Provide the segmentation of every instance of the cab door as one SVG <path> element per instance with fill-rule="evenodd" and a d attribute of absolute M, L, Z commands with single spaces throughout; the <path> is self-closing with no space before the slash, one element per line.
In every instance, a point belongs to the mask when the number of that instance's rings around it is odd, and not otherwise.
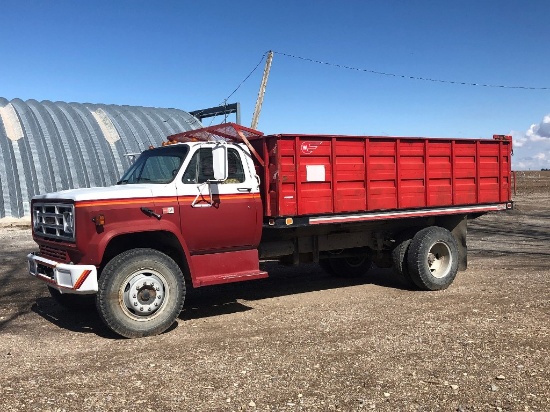
<path fill-rule="evenodd" d="M 252 249 L 258 246 L 261 234 L 262 212 L 259 189 L 252 162 L 241 149 L 234 146 L 228 146 L 228 179 L 223 182 L 208 182 L 213 176 L 212 144 L 205 143 L 197 146 L 188 163 L 181 180 L 177 182 L 178 199 L 180 214 L 181 230 L 191 254 L 207 252 Z"/>

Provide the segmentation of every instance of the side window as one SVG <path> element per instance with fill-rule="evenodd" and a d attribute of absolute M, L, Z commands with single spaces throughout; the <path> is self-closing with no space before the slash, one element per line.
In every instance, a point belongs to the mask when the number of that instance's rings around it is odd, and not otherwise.
<path fill-rule="evenodd" d="M 201 148 L 197 151 L 196 151 L 191 159 L 183 176 L 183 184 L 204 183 L 209 179 L 213 179 L 214 175 L 213 170 L 212 148 Z M 233 148 L 229 148 L 228 153 L 228 176 L 227 180 L 221 183 L 241 183 L 245 181 L 245 175 L 242 162 L 239 154 L 237 150 Z"/>
<path fill-rule="evenodd" d="M 141 175 L 137 180 L 143 182 L 162 183 L 166 183 L 173 179 L 178 170 L 182 160 L 180 157 L 174 156 L 158 156 L 154 157 L 150 157 L 144 165 Z"/>
<path fill-rule="evenodd" d="M 213 170 L 212 148 L 201 148 L 195 152 L 187 167 L 182 179 L 184 183 L 204 183 L 209 179 L 213 179 L 214 175 Z"/>
<path fill-rule="evenodd" d="M 228 154 L 228 179 L 223 183 L 241 183 L 245 181 L 245 176 L 241 159 L 237 150 L 229 147 Z"/>

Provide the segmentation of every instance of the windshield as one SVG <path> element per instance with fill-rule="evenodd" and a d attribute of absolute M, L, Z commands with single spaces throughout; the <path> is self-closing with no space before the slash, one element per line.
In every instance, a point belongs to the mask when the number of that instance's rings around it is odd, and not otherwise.
<path fill-rule="evenodd" d="M 134 184 L 141 183 L 164 184 L 171 182 L 174 178 L 179 170 L 189 150 L 188 145 L 177 145 L 144 151 L 125 173 L 117 184 Z"/>

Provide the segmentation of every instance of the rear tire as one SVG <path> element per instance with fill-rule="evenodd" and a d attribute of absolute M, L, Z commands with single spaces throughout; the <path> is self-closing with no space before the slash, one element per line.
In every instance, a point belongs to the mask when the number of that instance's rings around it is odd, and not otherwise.
<path fill-rule="evenodd" d="M 183 306 L 185 294 L 185 284 L 182 272 L 177 264 L 168 256 L 154 249 L 140 249 L 128 250 L 113 258 L 105 267 L 98 281 L 98 290 L 96 304 L 100 316 L 106 325 L 117 334 L 127 338 L 135 338 L 156 335 L 162 333 L 172 325 L 181 311 Z"/>
<path fill-rule="evenodd" d="M 392 259 L 392 267 L 394 274 L 405 282 L 407 286 L 415 288 L 417 287 L 412 278 L 409 271 L 407 262 L 408 256 L 409 247 L 412 239 L 405 239 L 398 243 L 392 251 L 391 255 Z"/>
<path fill-rule="evenodd" d="M 458 262 L 459 258 L 457 242 L 453 235 L 447 230 L 438 226 L 433 226 L 421 230 L 414 236 L 409 246 L 407 262 L 410 275 L 415 284 L 420 288 L 424 290 L 440 290 L 445 289 L 451 285 L 455 278 L 458 270 Z"/>

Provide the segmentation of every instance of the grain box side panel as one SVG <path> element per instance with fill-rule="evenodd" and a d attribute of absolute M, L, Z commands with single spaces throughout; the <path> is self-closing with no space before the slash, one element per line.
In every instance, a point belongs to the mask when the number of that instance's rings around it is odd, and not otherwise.
<path fill-rule="evenodd" d="M 304 215 L 330 213 L 334 211 L 333 205 L 332 182 L 331 138 L 327 137 L 313 136 L 300 136 L 295 142 L 298 161 L 297 167 L 298 173 L 297 191 L 298 195 L 298 215 Z"/>
<path fill-rule="evenodd" d="M 403 208 L 425 207 L 426 203 L 425 201 L 426 181 L 425 170 L 426 166 L 425 161 L 425 144 L 423 140 L 409 139 L 399 139 L 398 159 L 399 181 L 398 190 L 399 200 L 398 207 Z"/>
<path fill-rule="evenodd" d="M 380 139 L 370 139 L 368 146 L 368 161 L 367 182 L 368 210 L 387 209 L 393 209 L 397 208 L 397 183 L 396 160 L 396 139 Z"/>
<path fill-rule="evenodd" d="M 296 164 L 295 139 L 291 137 L 280 137 L 277 142 L 277 149 L 278 167 L 276 175 L 278 191 L 277 195 L 278 203 L 278 215 L 285 216 L 292 216 L 298 214 L 297 199 L 297 187 Z"/>
<path fill-rule="evenodd" d="M 500 142 L 499 146 L 500 152 L 500 180 L 501 184 L 500 189 L 500 201 L 505 202 L 511 200 L 511 178 L 510 174 L 511 166 L 511 149 L 512 145 L 510 141 Z"/>
<path fill-rule="evenodd" d="M 455 203 L 456 205 L 465 204 L 471 204 L 476 203 L 477 189 L 476 160 L 476 142 L 464 140 L 465 141 L 455 140 L 454 167 Z"/>
<path fill-rule="evenodd" d="M 271 136 L 267 139 L 266 146 L 268 157 L 268 161 L 265 167 L 267 171 L 264 176 L 268 185 L 267 196 L 264 202 L 269 203 L 269 207 L 265 207 L 264 210 L 266 216 L 275 216 L 279 215 L 279 205 L 278 196 L 279 190 L 278 183 L 278 140 L 275 136 Z"/>
<path fill-rule="evenodd" d="M 479 197 L 478 201 L 481 203 L 498 202 L 500 199 L 499 172 L 499 144 L 489 140 L 485 141 L 481 140 L 479 143 L 478 155 L 479 167 L 479 177 L 478 181 L 479 187 Z"/>
<path fill-rule="evenodd" d="M 427 198 L 428 202 L 427 206 L 432 207 L 450 205 L 453 203 L 452 194 L 452 146 L 451 141 L 443 140 L 432 140 L 429 141 L 429 148 L 428 152 L 429 160 L 429 166 L 426 170 L 429 189 Z"/>
<path fill-rule="evenodd" d="M 340 137 L 333 138 L 333 158 L 334 171 L 333 175 L 334 185 L 334 212 L 361 211 L 366 210 L 365 151 L 365 139 L 348 139 Z"/>

